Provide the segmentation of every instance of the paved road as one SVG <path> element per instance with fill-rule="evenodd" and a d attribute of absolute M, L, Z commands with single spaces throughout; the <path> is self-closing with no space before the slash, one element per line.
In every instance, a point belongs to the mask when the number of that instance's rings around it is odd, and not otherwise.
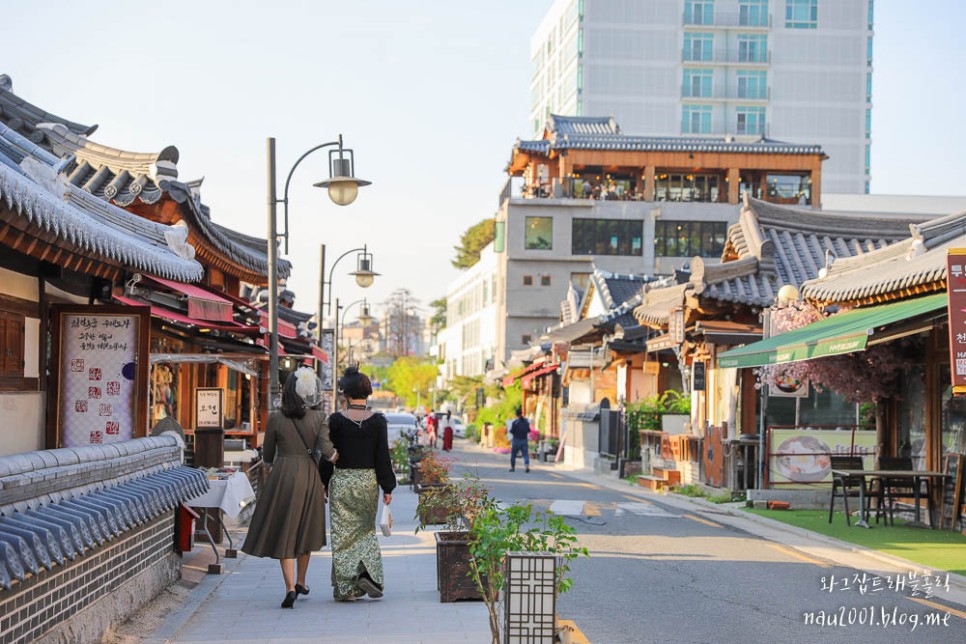
<path fill-rule="evenodd" d="M 812 546 L 793 547 L 761 538 L 735 525 L 736 521 L 719 512 L 628 486 L 625 492 L 619 481 L 606 485 L 590 476 L 578 476 L 535 462 L 531 473 L 508 472 L 508 458 L 458 442 L 457 456 L 467 469 L 479 475 L 502 502 L 521 500 L 569 517 L 592 556 L 573 564 L 574 589 L 560 597 L 557 608 L 562 617 L 575 620 L 591 642 L 612 644 L 652 642 L 966 642 L 966 606 L 949 601 L 954 596 L 937 588 L 930 598 L 920 584 L 914 596 L 909 572 L 856 559 L 862 567 L 840 564 L 852 555 Z M 905 585 L 904 591 L 895 589 L 899 578 Z"/>

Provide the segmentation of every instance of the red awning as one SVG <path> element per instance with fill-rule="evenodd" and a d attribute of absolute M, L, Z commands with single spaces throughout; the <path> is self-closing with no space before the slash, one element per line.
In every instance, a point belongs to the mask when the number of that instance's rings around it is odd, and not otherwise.
<path fill-rule="evenodd" d="M 192 318 L 225 322 L 232 322 L 234 310 L 232 302 L 220 295 L 207 290 L 200 287 L 153 276 L 147 274 L 148 279 L 181 294 L 187 296 L 188 314 Z"/>
<path fill-rule="evenodd" d="M 240 325 L 236 323 L 228 324 L 213 324 L 207 321 L 194 318 L 168 309 L 118 295 L 112 297 L 119 302 L 131 306 L 150 306 L 151 316 L 174 322 L 208 329 L 239 333 L 256 333 L 260 332 L 260 327 Z"/>
<path fill-rule="evenodd" d="M 280 318 L 278 320 L 278 331 L 280 336 L 292 339 L 298 338 L 298 332 L 296 326 Z M 270 325 L 268 313 L 264 311 L 259 311 L 259 316 L 260 322 L 264 328 L 268 329 Z"/>
<path fill-rule="evenodd" d="M 522 378 L 528 380 L 533 377 L 556 371 L 558 367 L 557 363 L 549 364 L 541 362 L 530 365 L 503 378 L 502 383 L 505 386 L 511 386 L 515 380 Z"/>
<path fill-rule="evenodd" d="M 329 362 L 329 358 L 328 354 L 317 345 L 311 345 L 311 352 L 313 356 L 322 362 L 327 363 Z"/>
<path fill-rule="evenodd" d="M 528 387 L 533 378 L 536 378 L 545 375 L 555 373 L 558 368 L 558 364 L 551 364 L 535 370 L 528 373 L 521 379 L 521 383 L 524 388 Z"/>

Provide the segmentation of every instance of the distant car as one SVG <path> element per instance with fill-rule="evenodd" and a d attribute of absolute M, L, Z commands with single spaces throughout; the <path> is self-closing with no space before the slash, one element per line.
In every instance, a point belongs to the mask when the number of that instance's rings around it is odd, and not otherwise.
<path fill-rule="evenodd" d="M 388 432 L 388 440 L 390 445 L 405 432 L 419 432 L 419 427 L 418 422 L 415 416 L 409 413 L 403 413 L 387 412 L 385 414 L 387 422 Z"/>
<path fill-rule="evenodd" d="M 453 432 L 455 437 L 464 438 L 465 436 L 466 430 L 465 426 L 461 420 L 457 418 L 452 418 L 450 422 L 453 428 Z"/>

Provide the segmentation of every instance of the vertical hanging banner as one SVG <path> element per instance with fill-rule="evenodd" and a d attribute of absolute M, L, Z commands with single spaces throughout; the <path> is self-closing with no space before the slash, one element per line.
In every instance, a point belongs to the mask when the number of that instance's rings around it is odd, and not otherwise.
<path fill-rule="evenodd" d="M 322 329 L 319 341 L 320 347 L 330 358 L 325 362 L 319 361 L 319 376 L 321 383 L 321 387 L 323 394 L 323 411 L 327 414 L 331 413 L 335 411 L 334 403 L 332 400 L 332 393 L 334 388 L 336 375 L 334 371 L 335 366 L 331 356 L 335 356 L 335 329 Z"/>
<path fill-rule="evenodd" d="M 953 394 L 958 395 L 966 394 L 966 248 L 947 249 L 947 281 L 950 359 Z"/>
<path fill-rule="evenodd" d="M 148 403 L 148 345 L 150 329 L 150 309 L 146 307 L 56 305 L 52 307 L 52 331 L 53 339 L 51 373 L 53 386 L 48 398 L 48 447 L 69 447 L 117 442 L 146 435 Z"/>

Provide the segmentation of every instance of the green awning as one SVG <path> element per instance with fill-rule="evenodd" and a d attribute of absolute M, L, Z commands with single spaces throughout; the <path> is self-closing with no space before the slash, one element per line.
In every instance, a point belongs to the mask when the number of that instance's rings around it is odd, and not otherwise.
<path fill-rule="evenodd" d="M 837 314 L 792 331 L 722 353 L 717 357 L 718 368 L 736 368 L 786 363 L 854 352 L 864 350 L 870 337 L 878 327 L 898 322 L 936 311 L 947 307 L 947 294 L 943 292 L 920 298 L 878 306 L 854 309 Z"/>

